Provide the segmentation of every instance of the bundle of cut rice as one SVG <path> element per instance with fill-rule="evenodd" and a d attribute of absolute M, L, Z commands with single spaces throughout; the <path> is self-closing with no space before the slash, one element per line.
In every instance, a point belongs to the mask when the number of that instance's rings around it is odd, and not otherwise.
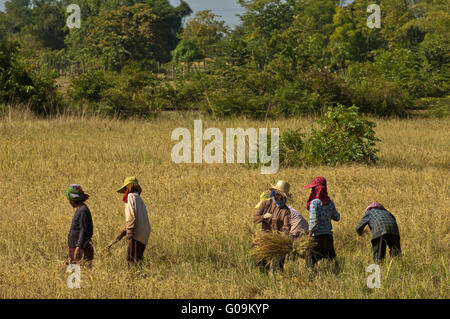
<path fill-rule="evenodd" d="M 312 241 L 310 237 L 309 238 L 306 234 L 302 234 L 298 238 L 294 240 L 293 245 L 293 254 L 297 257 L 304 259 L 305 259 L 307 254 L 308 250 L 312 250 L 315 248 L 316 244 Z"/>
<path fill-rule="evenodd" d="M 293 241 L 285 234 L 280 232 L 261 232 L 256 235 L 254 239 L 252 252 L 251 252 L 258 262 L 264 261 L 270 263 L 274 259 L 278 258 L 291 253 L 296 257 L 305 258 L 307 250 L 313 248 L 313 244 L 311 242 L 309 237 L 305 235 L 302 235 Z"/>

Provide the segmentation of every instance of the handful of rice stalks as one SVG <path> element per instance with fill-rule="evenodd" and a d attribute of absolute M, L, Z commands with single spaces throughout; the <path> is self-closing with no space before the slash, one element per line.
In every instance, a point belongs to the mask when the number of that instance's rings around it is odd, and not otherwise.
<path fill-rule="evenodd" d="M 297 257 L 305 258 L 307 250 L 314 248 L 314 246 L 307 235 L 302 235 L 292 241 L 290 237 L 281 232 L 261 232 L 256 235 L 254 239 L 252 252 L 251 253 L 256 259 L 258 263 L 263 261 L 270 262 L 274 259 L 279 258 L 285 255 L 290 254 Z"/>
<path fill-rule="evenodd" d="M 303 234 L 294 240 L 293 245 L 293 255 L 300 258 L 305 259 L 308 251 L 310 250 L 314 250 L 316 246 L 316 245 L 312 240 L 312 239 L 305 234 Z"/>

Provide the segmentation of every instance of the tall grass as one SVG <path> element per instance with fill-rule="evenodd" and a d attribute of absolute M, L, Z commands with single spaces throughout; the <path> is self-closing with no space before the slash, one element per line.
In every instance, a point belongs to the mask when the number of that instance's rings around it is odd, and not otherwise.
<path fill-rule="evenodd" d="M 0 298 L 449 298 L 450 190 L 450 121 L 444 119 L 396 120 L 376 120 L 380 162 L 374 166 L 357 165 L 287 169 L 282 169 L 275 175 L 261 175 L 260 171 L 237 164 L 173 164 L 170 155 L 174 143 L 170 139 L 172 130 L 178 127 L 193 128 L 193 120 L 200 117 L 195 114 L 165 114 L 158 120 L 142 121 L 134 119 L 124 121 L 93 117 L 62 116 L 54 119 L 44 120 L 10 113 L 0 119 Z M 329 192 L 341 215 L 341 221 L 334 224 L 335 246 L 340 267 L 338 273 L 333 273 L 325 262 L 319 262 L 317 275 L 312 279 L 305 270 L 304 260 L 287 261 L 283 275 L 262 275 L 255 266 L 251 253 L 252 238 L 261 226 L 253 226 L 252 219 L 259 194 L 278 179 L 290 181 L 293 195 L 292 205 L 307 218 L 305 203 L 309 193 L 301 187 L 318 175 L 325 176 L 328 181 Z M 95 257 L 92 268 L 81 268 L 81 289 L 67 289 L 65 260 L 67 236 L 73 211 L 62 194 L 69 183 L 80 183 L 91 197 L 87 203 L 93 213 Z M 126 246 L 124 241 L 116 245 L 108 252 L 105 248 L 117 235 L 124 223 L 123 203 L 120 195 L 115 193 L 125 176 L 136 175 L 144 187 L 142 196 L 148 208 L 152 231 L 143 264 L 135 269 L 128 269 L 125 259 Z M 368 289 L 366 267 L 373 263 L 369 233 L 359 238 L 354 230 L 367 205 L 375 200 L 380 202 L 396 216 L 399 223 L 403 256 L 393 260 L 388 257 L 382 268 L 382 289 Z M 266 123 L 241 119 L 220 121 L 203 117 L 203 127 L 233 128 L 266 127 Z M 269 127 L 311 129 L 309 118 L 270 121 Z"/>

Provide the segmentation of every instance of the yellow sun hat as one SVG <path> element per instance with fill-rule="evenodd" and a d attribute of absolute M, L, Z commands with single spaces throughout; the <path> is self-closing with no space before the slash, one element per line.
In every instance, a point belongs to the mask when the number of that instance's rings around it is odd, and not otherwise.
<path fill-rule="evenodd" d="M 128 177 L 125 179 L 123 184 L 121 188 L 116 191 L 119 193 L 125 193 L 127 185 L 131 184 L 135 184 L 139 185 L 139 183 L 136 177 L 132 176 L 134 177 Z"/>

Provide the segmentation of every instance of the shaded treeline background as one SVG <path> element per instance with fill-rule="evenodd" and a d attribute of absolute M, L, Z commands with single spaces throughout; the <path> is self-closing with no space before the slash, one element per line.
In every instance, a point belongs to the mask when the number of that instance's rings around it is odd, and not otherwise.
<path fill-rule="evenodd" d="M 366 114 L 403 116 L 414 114 L 443 116 L 449 114 L 449 21 L 448 0 L 357 0 L 343 7 L 336 0 L 238 0 L 246 11 L 241 17 L 241 24 L 232 29 L 208 10 L 199 12 L 192 16 L 192 11 L 183 0 L 176 8 L 166 0 L 11 0 L 5 4 L 5 12 L 0 12 L 0 108 L 27 107 L 37 114 L 48 115 L 59 113 L 99 113 L 120 115 L 156 116 L 163 109 L 178 110 L 194 109 L 218 117 L 241 115 L 257 118 L 317 114 L 337 105 L 356 106 Z M 70 29 L 66 26 L 67 6 L 73 2 L 81 7 L 81 29 Z M 381 29 L 367 27 L 367 5 L 377 3 L 381 6 Z"/>

